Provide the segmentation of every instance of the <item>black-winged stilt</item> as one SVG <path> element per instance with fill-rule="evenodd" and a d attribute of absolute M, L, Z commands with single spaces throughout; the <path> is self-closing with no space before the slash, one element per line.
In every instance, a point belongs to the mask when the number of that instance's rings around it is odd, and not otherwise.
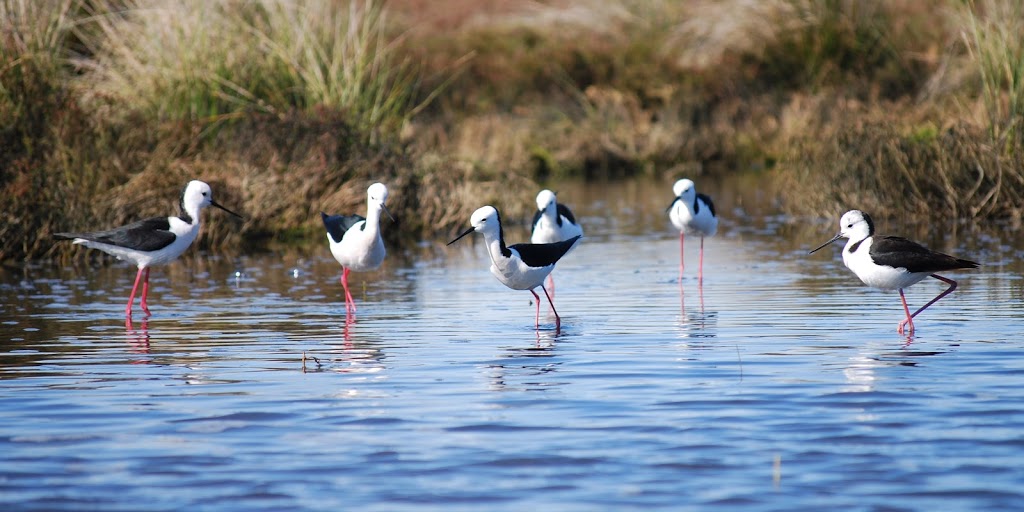
<path fill-rule="evenodd" d="M 680 281 L 682 280 L 684 265 L 684 235 L 700 236 L 700 255 L 698 275 L 698 280 L 702 281 L 702 273 L 704 254 L 704 237 L 712 236 L 716 233 L 718 221 L 712 200 L 709 196 L 696 192 L 694 182 L 688 179 L 680 179 L 672 186 L 675 197 L 667 209 L 671 222 L 680 232 Z"/>
<path fill-rule="evenodd" d="M 570 209 L 563 204 L 557 202 L 555 193 L 545 188 L 537 195 L 536 202 L 538 210 L 533 217 L 531 232 L 531 244 L 543 244 L 559 242 L 578 236 L 582 237 L 583 231 Z M 555 294 L 553 277 L 550 273 L 547 277 L 551 295 Z"/>
<path fill-rule="evenodd" d="M 869 286 L 885 290 L 898 290 L 907 317 L 898 324 L 897 331 L 903 335 L 905 326 L 909 327 L 908 334 L 914 331 L 913 318 L 928 307 L 955 290 L 957 286 L 956 281 L 934 274 L 941 271 L 978 268 L 979 263 L 932 251 L 917 243 L 901 237 L 874 235 L 874 223 L 868 214 L 858 210 L 852 210 L 845 213 L 840 219 L 840 232 L 830 240 L 808 253 L 812 254 L 842 237 L 849 239 L 843 250 L 843 263 Z M 912 314 L 907 305 L 903 289 L 919 282 L 929 276 L 949 284 L 948 288 Z"/>
<path fill-rule="evenodd" d="M 126 317 L 130 317 L 134 300 L 140 281 L 143 283 L 140 306 L 146 314 L 150 314 L 147 303 L 150 266 L 167 264 L 179 257 L 197 237 L 200 229 L 200 212 L 203 207 L 214 206 L 240 218 L 242 217 L 213 201 L 211 187 L 205 182 L 194 180 L 188 183 L 183 190 L 180 201 L 180 212 L 178 216 L 150 218 L 109 230 L 89 233 L 57 233 L 53 236 L 59 240 L 71 239 L 76 244 L 99 250 L 123 260 L 131 261 L 137 265 L 138 270 L 134 285 L 125 311 Z"/>
<path fill-rule="evenodd" d="M 341 280 L 344 289 L 346 304 L 346 322 L 354 319 L 356 307 L 348 286 L 348 278 L 350 271 L 366 271 L 378 268 L 384 260 L 386 252 L 379 228 L 381 210 L 394 220 L 384 204 L 388 196 L 388 190 L 383 183 L 374 183 L 367 189 L 367 214 L 365 218 L 359 215 L 329 215 L 321 211 L 321 216 L 327 232 L 327 237 L 332 254 L 343 268 Z"/>
<path fill-rule="evenodd" d="M 543 283 L 561 257 L 565 255 L 581 237 L 580 235 L 560 242 L 541 244 L 516 244 L 506 247 L 498 210 L 492 206 L 485 206 L 476 210 L 471 217 L 471 227 L 447 244 L 452 244 L 474 231 L 480 232 L 484 237 L 491 263 L 490 271 L 503 285 L 515 290 L 528 290 L 534 295 L 536 302 L 535 328 L 539 328 L 539 318 L 540 300 L 534 289 L 539 286 L 545 293 L 556 319 L 556 331 L 560 329 L 560 318 Z"/>

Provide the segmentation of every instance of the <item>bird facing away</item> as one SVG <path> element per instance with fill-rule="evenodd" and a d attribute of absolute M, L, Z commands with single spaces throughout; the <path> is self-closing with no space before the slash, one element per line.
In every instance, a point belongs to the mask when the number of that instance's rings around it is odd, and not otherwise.
<path fill-rule="evenodd" d="M 537 194 L 536 201 L 538 210 L 533 217 L 531 232 L 531 244 L 543 244 L 563 241 L 577 236 L 582 237 L 583 231 L 570 209 L 563 204 L 557 202 L 555 193 L 546 189 Z M 547 278 L 551 296 L 555 294 L 553 277 L 550 273 Z"/>
<path fill-rule="evenodd" d="M 345 295 L 346 307 L 346 322 L 354 321 L 356 307 L 348 286 L 348 276 L 351 271 L 368 271 L 378 268 L 384 260 L 386 253 L 379 227 L 381 211 L 385 212 L 394 222 L 384 203 L 389 195 L 386 186 L 381 183 L 374 183 L 367 189 L 367 214 L 365 218 L 359 215 L 329 215 L 321 211 L 321 216 L 327 232 L 327 237 L 332 254 L 343 268 L 341 279 Z"/>
<path fill-rule="evenodd" d="M 87 233 L 57 233 L 53 236 L 59 240 L 73 240 L 73 244 L 80 244 L 93 249 L 97 249 L 120 259 L 135 263 L 138 268 L 136 279 L 125 311 L 126 317 L 131 318 L 132 307 L 140 282 L 142 282 L 141 307 L 146 314 L 150 315 L 147 303 L 150 267 L 168 263 L 178 258 L 198 236 L 200 229 L 200 213 L 202 208 L 213 206 L 237 217 L 242 218 L 213 200 L 210 186 L 205 182 L 193 180 L 186 185 L 181 194 L 179 216 L 149 218 L 110 230 Z"/>
<path fill-rule="evenodd" d="M 471 217 L 471 227 L 447 244 L 452 244 L 474 231 L 483 234 L 491 262 L 490 271 L 503 285 L 515 290 L 529 290 L 535 298 L 536 302 L 535 328 L 539 328 L 539 316 L 540 300 L 534 289 L 539 286 L 545 293 L 556 319 L 556 333 L 560 328 L 560 318 L 543 284 L 545 279 L 554 268 L 556 262 L 568 252 L 582 236 L 578 235 L 566 240 L 552 243 L 536 244 L 523 243 L 506 246 L 504 239 L 498 210 L 492 206 L 485 206 L 476 210 Z"/>
<path fill-rule="evenodd" d="M 840 232 L 827 242 L 808 253 L 812 254 L 842 237 L 848 239 L 843 251 L 844 264 L 869 286 L 884 290 L 898 290 L 907 317 L 898 324 L 897 332 L 903 334 L 906 326 L 908 335 L 914 332 L 913 318 L 930 306 L 956 289 L 958 282 L 935 274 L 941 271 L 978 268 L 979 263 L 932 251 L 917 243 L 902 237 L 875 235 L 873 222 L 869 215 L 859 210 L 852 210 L 845 213 L 840 219 Z M 948 284 L 948 288 L 911 315 L 905 298 L 904 289 L 930 276 Z"/>
<path fill-rule="evenodd" d="M 667 209 L 672 224 L 680 233 L 680 260 L 679 273 L 681 282 L 684 268 L 684 256 L 683 252 L 685 235 L 700 236 L 700 256 L 698 274 L 698 281 L 702 282 L 702 274 L 704 254 L 704 237 L 713 236 L 717 230 L 718 221 L 712 200 L 709 196 L 696 192 L 693 181 L 686 179 L 680 179 L 672 186 L 675 197 Z"/>

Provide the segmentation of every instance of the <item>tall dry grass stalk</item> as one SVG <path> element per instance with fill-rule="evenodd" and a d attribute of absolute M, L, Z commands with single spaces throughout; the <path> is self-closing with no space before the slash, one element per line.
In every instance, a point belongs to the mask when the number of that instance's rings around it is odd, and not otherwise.
<path fill-rule="evenodd" d="M 1013 139 L 1021 137 L 1022 122 L 1024 118 L 1024 4 L 1016 0 L 969 0 L 965 2 L 958 2 L 958 14 L 962 21 L 963 27 L 960 34 L 980 79 L 980 99 L 984 106 L 988 129 L 993 141 L 1006 150 L 1010 150 Z"/>

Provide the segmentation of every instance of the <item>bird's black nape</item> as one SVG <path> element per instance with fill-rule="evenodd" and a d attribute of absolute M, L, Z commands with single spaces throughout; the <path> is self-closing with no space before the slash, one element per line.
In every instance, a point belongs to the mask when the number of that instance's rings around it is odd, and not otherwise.
<path fill-rule="evenodd" d="M 875 226 L 873 221 L 869 215 L 861 210 L 862 217 L 868 226 L 868 235 L 871 236 L 875 234 Z"/>

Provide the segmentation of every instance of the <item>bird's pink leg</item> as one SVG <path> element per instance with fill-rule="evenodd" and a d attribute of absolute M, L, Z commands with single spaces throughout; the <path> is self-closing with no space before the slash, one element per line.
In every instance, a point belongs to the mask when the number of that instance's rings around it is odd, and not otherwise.
<path fill-rule="evenodd" d="M 343 271 L 341 279 L 345 294 L 346 304 L 346 313 L 347 319 L 351 316 L 353 321 L 356 310 L 354 300 L 351 295 L 348 284 L 348 277 L 350 270 L 346 267 Z"/>
<path fill-rule="evenodd" d="M 909 308 L 905 299 L 904 291 L 902 289 L 898 289 L 900 294 L 902 303 L 906 314 L 906 319 L 902 321 L 898 324 L 897 332 L 900 334 L 904 334 L 904 326 L 909 326 L 908 334 L 914 332 L 914 326 L 912 321 L 913 315 L 910 314 Z"/>
<path fill-rule="evenodd" d="M 955 281 L 932 273 L 930 276 L 946 283 L 949 284 L 949 288 L 948 288 L 909 316 L 915 317 L 925 309 L 938 301 L 947 295 L 953 292 L 957 287 L 958 283 Z"/>
<path fill-rule="evenodd" d="M 684 265 L 684 234 L 681 230 L 680 235 L 680 256 L 679 273 L 679 277 L 680 283 L 683 279 Z"/>
<path fill-rule="evenodd" d="M 556 332 L 560 331 L 560 318 L 555 308 L 552 300 L 545 287 L 541 285 L 542 289 L 547 297 L 553 313 L 555 315 L 556 323 Z M 538 299 L 539 302 L 539 296 Z"/>
<path fill-rule="evenodd" d="M 532 288 L 530 291 L 535 298 L 536 306 L 535 329 L 539 329 L 539 311 L 540 305 L 539 296 Z"/>
<path fill-rule="evenodd" d="M 143 310 L 147 316 L 151 315 L 151 314 L 147 306 L 147 302 L 149 283 L 150 272 L 150 268 L 146 266 L 145 271 L 145 275 L 143 281 L 142 293 L 140 305 Z"/>
<path fill-rule="evenodd" d="M 703 277 L 702 274 L 703 267 L 704 245 L 704 237 L 702 236 L 700 240 L 700 250 L 699 263 L 698 278 L 698 282 L 702 282 Z"/>
<path fill-rule="evenodd" d="M 550 272 L 547 278 L 548 284 L 551 289 L 550 292 L 550 296 L 552 300 L 555 295 L 555 287 L 554 283 L 553 276 Z"/>
<path fill-rule="evenodd" d="M 139 268 L 135 282 L 132 290 L 126 307 L 125 312 L 126 317 L 131 317 L 132 313 L 132 307 L 137 290 L 141 279 L 143 274 L 143 268 Z"/>
<path fill-rule="evenodd" d="M 902 334 L 904 325 L 909 324 L 910 329 L 909 332 L 913 332 L 914 330 L 912 319 L 927 308 L 955 290 L 959 284 L 955 281 L 932 273 L 930 276 L 948 284 L 948 288 L 923 306 L 911 314 L 904 298 L 903 301 L 904 307 L 907 314 L 907 319 L 900 323 L 897 331 Z M 901 296 L 902 298 L 903 293 L 900 289 Z"/>

